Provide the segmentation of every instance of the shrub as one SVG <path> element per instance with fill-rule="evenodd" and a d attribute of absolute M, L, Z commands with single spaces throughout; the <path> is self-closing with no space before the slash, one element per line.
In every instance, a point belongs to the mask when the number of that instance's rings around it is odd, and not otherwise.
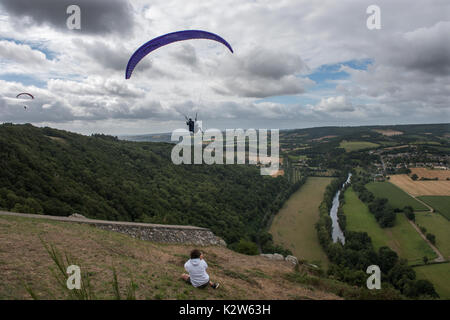
<path fill-rule="evenodd" d="M 259 254 L 259 251 L 257 246 L 255 243 L 245 239 L 241 239 L 239 242 L 235 243 L 230 246 L 230 249 L 237 251 L 237 252 L 249 255 L 255 255 Z"/>
<path fill-rule="evenodd" d="M 432 244 L 435 244 L 436 240 L 435 235 L 430 233 L 428 233 L 427 232 L 426 237 Z"/>

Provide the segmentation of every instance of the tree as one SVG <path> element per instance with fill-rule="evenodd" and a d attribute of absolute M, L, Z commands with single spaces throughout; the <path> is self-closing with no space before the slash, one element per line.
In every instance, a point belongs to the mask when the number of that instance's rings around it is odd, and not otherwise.
<path fill-rule="evenodd" d="M 394 267 L 398 260 L 398 254 L 387 246 L 384 246 L 379 248 L 379 254 L 378 252 L 379 260 L 379 264 L 380 268 L 383 273 L 388 274 L 390 270 Z"/>
<path fill-rule="evenodd" d="M 439 298 L 439 296 L 431 282 L 427 280 L 420 279 L 415 281 L 415 285 L 417 293 L 420 296 L 428 296 L 434 298 Z"/>
<path fill-rule="evenodd" d="M 415 221 L 415 215 L 412 207 L 410 206 L 405 206 L 403 209 L 403 211 L 408 219 L 412 221 Z"/>
<path fill-rule="evenodd" d="M 413 270 L 411 266 L 408 265 L 407 260 L 403 259 L 400 259 L 390 271 L 388 274 L 388 278 L 390 283 L 394 285 L 394 287 L 402 291 L 406 283 L 410 280 L 415 280 L 416 275 L 414 270 Z"/>
<path fill-rule="evenodd" d="M 433 245 L 434 245 L 436 241 L 436 238 L 434 234 L 428 233 L 427 232 L 426 237 Z"/>
<path fill-rule="evenodd" d="M 411 177 L 412 180 L 416 181 L 418 178 L 417 174 L 413 174 Z"/>
<path fill-rule="evenodd" d="M 432 283 L 427 280 L 419 279 L 421 280 L 408 281 L 406 282 L 404 287 L 402 291 L 405 295 L 411 298 L 417 298 L 422 296 L 423 297 L 439 298 L 439 296 L 436 292 Z"/>

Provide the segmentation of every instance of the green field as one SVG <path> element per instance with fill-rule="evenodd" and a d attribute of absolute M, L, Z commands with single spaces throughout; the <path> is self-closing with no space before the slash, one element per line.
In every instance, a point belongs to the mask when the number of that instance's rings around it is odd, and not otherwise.
<path fill-rule="evenodd" d="M 305 155 L 288 155 L 289 160 L 294 161 L 305 160 L 309 158 Z"/>
<path fill-rule="evenodd" d="M 392 207 L 402 209 L 406 206 L 410 206 L 416 211 L 428 211 L 428 208 L 396 186 L 389 182 L 372 182 L 366 185 L 367 189 L 375 195 L 375 197 L 383 198 L 387 198 Z"/>
<path fill-rule="evenodd" d="M 416 267 L 414 268 L 416 275 L 418 279 L 426 279 L 432 282 L 434 286 L 436 291 L 440 296 L 441 300 L 442 299 L 450 300 L 450 263 L 445 263 L 441 264 L 435 264 L 424 266 Z"/>
<path fill-rule="evenodd" d="M 369 211 L 366 204 L 359 200 L 352 188 L 348 188 L 345 193 L 345 202 L 343 209 L 346 216 L 347 226 L 347 231 L 356 231 L 367 232 L 372 240 L 375 250 L 382 246 L 388 246 L 397 252 L 399 256 L 408 260 L 410 264 L 420 263 L 425 255 L 431 260 L 437 257 L 434 252 L 410 224 L 402 212 L 397 214 L 395 227 L 389 228 L 381 228 L 376 221 L 375 218 Z"/>
<path fill-rule="evenodd" d="M 420 196 L 419 199 L 423 201 L 432 207 L 441 214 L 449 220 L 450 220 L 450 196 Z"/>
<path fill-rule="evenodd" d="M 294 255 L 300 259 L 305 259 L 310 262 L 324 266 L 328 265 L 328 260 L 322 248 L 319 243 L 317 234 L 314 226 L 319 217 L 319 212 L 318 208 L 323 199 L 323 195 L 326 187 L 332 180 L 331 178 L 310 177 L 302 187 L 290 197 L 281 210 L 278 212 L 273 221 L 269 231 L 273 236 L 274 242 L 292 251 Z"/>
<path fill-rule="evenodd" d="M 416 223 L 421 226 L 425 227 L 428 231 L 436 236 L 436 246 L 438 249 L 446 259 L 450 259 L 450 221 L 449 221 L 438 213 L 430 213 L 420 212 L 416 214 Z"/>
<path fill-rule="evenodd" d="M 344 140 L 340 143 L 339 147 L 345 149 L 347 153 L 348 152 L 356 151 L 365 149 L 374 148 L 378 147 L 380 145 L 375 143 L 362 141 L 348 141 Z"/>

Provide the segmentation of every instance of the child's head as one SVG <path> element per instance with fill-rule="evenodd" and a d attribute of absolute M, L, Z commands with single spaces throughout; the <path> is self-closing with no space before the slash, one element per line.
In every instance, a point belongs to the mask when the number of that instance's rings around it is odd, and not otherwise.
<path fill-rule="evenodd" d="M 200 257 L 202 254 L 202 252 L 200 250 L 196 249 L 195 249 L 191 251 L 190 256 L 191 259 L 195 259 L 200 258 Z"/>

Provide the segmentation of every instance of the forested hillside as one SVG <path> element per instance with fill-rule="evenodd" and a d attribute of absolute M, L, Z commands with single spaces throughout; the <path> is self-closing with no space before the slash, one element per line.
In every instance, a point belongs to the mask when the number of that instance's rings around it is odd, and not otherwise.
<path fill-rule="evenodd" d="M 257 242 L 261 237 L 261 229 L 288 197 L 293 188 L 284 177 L 274 178 L 260 175 L 259 169 L 255 166 L 235 165 L 173 165 L 170 158 L 171 145 L 164 143 L 152 143 L 121 141 L 114 137 L 102 135 L 94 135 L 90 137 L 50 128 L 38 128 L 31 125 L 2 124 L 0 130 L 0 209 L 29 213 L 43 213 L 53 215 L 67 215 L 78 213 L 90 218 L 172 224 L 186 224 L 212 228 L 213 232 L 222 237 L 230 244 L 238 242 L 242 238 Z"/>

